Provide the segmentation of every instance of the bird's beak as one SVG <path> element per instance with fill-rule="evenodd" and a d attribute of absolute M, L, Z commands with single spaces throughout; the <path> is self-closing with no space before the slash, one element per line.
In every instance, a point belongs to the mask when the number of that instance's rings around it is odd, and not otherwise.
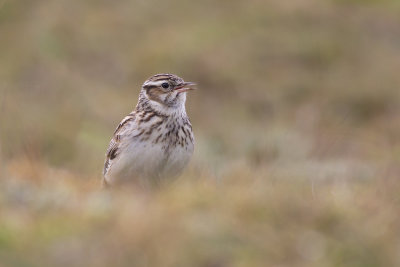
<path fill-rule="evenodd" d="M 185 92 L 187 91 L 197 89 L 195 88 L 196 84 L 191 82 L 184 82 L 184 83 L 177 85 L 174 90 L 178 92 Z"/>

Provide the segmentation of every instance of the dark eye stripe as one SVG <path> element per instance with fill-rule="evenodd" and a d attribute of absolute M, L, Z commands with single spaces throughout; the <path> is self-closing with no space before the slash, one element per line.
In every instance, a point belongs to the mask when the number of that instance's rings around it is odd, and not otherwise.
<path fill-rule="evenodd" d="M 147 90 L 148 90 L 152 88 L 156 88 L 158 86 L 156 85 L 146 85 L 142 87 Z"/>

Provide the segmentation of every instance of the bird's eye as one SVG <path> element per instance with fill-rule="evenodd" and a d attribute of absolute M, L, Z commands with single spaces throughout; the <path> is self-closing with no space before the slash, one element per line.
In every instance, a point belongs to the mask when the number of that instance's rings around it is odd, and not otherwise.
<path fill-rule="evenodd" d="M 165 82 L 161 84 L 162 87 L 166 89 L 169 88 L 169 83 Z"/>

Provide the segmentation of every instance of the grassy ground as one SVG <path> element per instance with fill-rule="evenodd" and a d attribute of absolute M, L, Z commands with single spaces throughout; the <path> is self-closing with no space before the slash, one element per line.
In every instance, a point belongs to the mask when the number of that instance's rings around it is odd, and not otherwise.
<path fill-rule="evenodd" d="M 400 75 L 400 3 L 395 0 L 344 1 L 312 0 L 280 1 L 212 1 L 190 2 L 177 0 L 165 1 L 89 1 L 72 3 L 66 0 L 0 1 L 0 208 L 0 266 L 319 266 L 400 266 Z M 199 89 L 189 95 L 187 107 L 196 134 L 196 151 L 190 166 L 181 178 L 169 186 L 153 192 L 127 188 L 106 192 L 99 189 L 105 150 L 112 133 L 120 119 L 134 108 L 141 83 L 148 77 L 158 72 L 171 72 L 199 84 Z"/>

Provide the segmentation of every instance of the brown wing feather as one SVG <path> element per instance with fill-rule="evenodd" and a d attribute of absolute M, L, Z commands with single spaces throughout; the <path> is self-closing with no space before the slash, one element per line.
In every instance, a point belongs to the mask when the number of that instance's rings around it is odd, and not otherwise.
<path fill-rule="evenodd" d="M 136 113 L 132 112 L 123 119 L 117 127 L 114 133 L 114 135 L 110 142 L 109 146 L 106 153 L 106 158 L 103 171 L 103 175 L 107 175 L 106 174 L 111 166 L 112 160 L 116 158 L 118 156 L 119 150 L 120 145 L 122 137 L 122 133 L 123 131 L 130 122 L 135 120 L 135 114 Z"/>

